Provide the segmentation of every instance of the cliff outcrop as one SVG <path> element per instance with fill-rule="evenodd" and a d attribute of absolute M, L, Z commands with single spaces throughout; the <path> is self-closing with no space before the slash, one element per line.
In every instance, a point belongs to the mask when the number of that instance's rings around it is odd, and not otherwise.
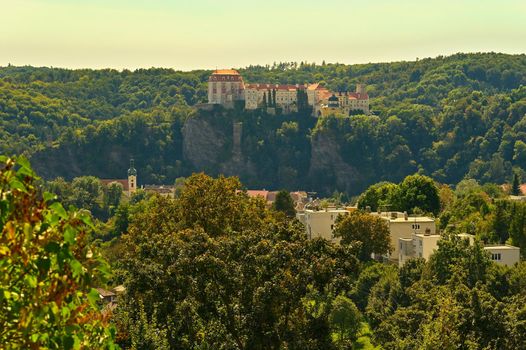
<path fill-rule="evenodd" d="M 310 168 L 309 169 L 309 176 L 314 183 L 323 184 L 323 188 L 318 190 L 330 193 L 336 189 L 340 191 L 345 191 L 349 193 L 355 193 L 357 189 L 357 185 L 363 180 L 362 177 L 356 169 L 344 161 L 341 154 L 341 150 L 338 142 L 338 138 L 326 129 L 315 133 L 312 137 Z"/>

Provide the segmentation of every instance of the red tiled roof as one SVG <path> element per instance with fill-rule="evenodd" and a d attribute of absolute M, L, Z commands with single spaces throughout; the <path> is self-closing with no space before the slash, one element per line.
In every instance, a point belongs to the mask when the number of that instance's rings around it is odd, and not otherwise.
<path fill-rule="evenodd" d="M 319 90 L 326 89 L 323 86 L 318 83 L 313 83 L 315 84 L 309 84 L 307 89 L 310 90 Z"/>
<path fill-rule="evenodd" d="M 105 186 L 107 186 L 112 183 L 119 183 L 123 186 L 123 190 L 126 191 L 130 190 L 129 189 L 128 184 L 128 180 L 126 179 L 99 179 L 101 183 Z"/>
<path fill-rule="evenodd" d="M 263 190 L 248 190 L 246 191 L 248 195 L 249 196 L 254 198 L 260 196 L 261 197 L 266 200 L 269 193 L 269 191 Z"/>
<path fill-rule="evenodd" d="M 328 90 L 324 88 L 318 90 L 318 99 L 323 100 L 327 99 L 332 96 L 333 93 L 339 97 L 340 93 L 335 93 Z M 369 98 L 367 94 L 362 94 L 364 95 L 354 92 L 348 92 L 346 93 L 342 93 L 342 95 L 346 95 L 348 99 L 366 100 Z"/>
<path fill-rule="evenodd" d="M 275 202 L 278 191 L 270 191 L 267 196 L 267 202 Z"/>
<path fill-rule="evenodd" d="M 332 96 L 332 92 L 326 89 L 323 89 L 319 91 L 318 96 L 319 99 L 323 100 L 327 99 Z"/>
<path fill-rule="evenodd" d="M 349 97 L 350 97 L 361 100 L 365 100 L 369 98 L 367 94 L 366 93 L 364 94 L 363 95 L 355 92 L 350 92 L 348 93 Z"/>
<path fill-rule="evenodd" d="M 297 202 L 301 200 L 305 199 L 309 196 L 308 195 L 305 191 L 296 191 L 294 192 L 290 192 L 290 194 L 292 198 L 295 202 Z"/>

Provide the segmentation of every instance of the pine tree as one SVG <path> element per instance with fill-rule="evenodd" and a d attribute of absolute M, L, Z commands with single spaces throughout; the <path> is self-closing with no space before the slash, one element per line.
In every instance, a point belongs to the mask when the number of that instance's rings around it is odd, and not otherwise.
<path fill-rule="evenodd" d="M 296 213 L 295 208 L 294 202 L 288 191 L 282 190 L 277 193 L 275 201 L 273 204 L 273 208 L 274 210 L 283 212 L 286 215 L 290 217 L 294 217 Z"/>
<path fill-rule="evenodd" d="M 516 196 L 522 195 L 521 189 L 520 188 L 520 179 L 518 174 L 514 172 L 513 179 L 511 193 Z"/>

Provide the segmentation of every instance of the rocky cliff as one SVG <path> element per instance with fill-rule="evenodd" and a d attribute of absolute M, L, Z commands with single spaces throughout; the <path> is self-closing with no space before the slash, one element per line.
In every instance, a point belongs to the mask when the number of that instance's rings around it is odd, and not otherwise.
<path fill-rule="evenodd" d="M 309 174 L 312 183 L 323 184 L 323 188 L 317 190 L 321 192 L 331 193 L 335 190 L 351 193 L 356 193 L 358 189 L 356 185 L 363 181 L 362 175 L 355 168 L 344 161 L 341 155 L 341 150 L 336 137 L 329 131 L 324 130 L 316 133 L 312 136 L 311 155 Z"/>
<path fill-rule="evenodd" d="M 182 129 L 183 143 L 183 158 L 187 161 L 197 170 L 201 171 L 205 171 L 217 168 L 221 160 L 227 151 L 231 143 L 230 138 L 218 129 L 213 127 L 205 119 L 197 117 L 187 119 Z"/>
<path fill-rule="evenodd" d="M 241 146 L 241 152 L 234 152 L 233 147 L 233 127 L 231 122 L 227 125 L 222 125 L 219 127 L 207 119 L 200 116 L 196 116 L 188 119 L 182 129 L 183 143 L 183 156 L 186 162 L 190 164 L 195 171 L 204 171 L 210 174 L 223 174 L 227 176 L 238 176 L 242 179 L 247 179 L 256 176 L 254 166 L 247 159 L 243 153 L 243 149 Z"/>

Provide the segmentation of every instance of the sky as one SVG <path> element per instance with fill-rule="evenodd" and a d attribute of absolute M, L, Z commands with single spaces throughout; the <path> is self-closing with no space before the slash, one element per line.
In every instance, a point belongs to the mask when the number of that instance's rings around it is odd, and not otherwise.
<path fill-rule="evenodd" d="M 358 63 L 398 61 L 464 52 L 501 52 L 513 54 L 526 54 L 526 0 L 265 0 L 261 1 L 245 0 L 0 0 L 0 67 L 8 64 L 76 68 L 103 68 L 128 69 L 162 67 L 182 70 L 222 68 L 238 68 L 250 65 L 287 61 Z"/>

